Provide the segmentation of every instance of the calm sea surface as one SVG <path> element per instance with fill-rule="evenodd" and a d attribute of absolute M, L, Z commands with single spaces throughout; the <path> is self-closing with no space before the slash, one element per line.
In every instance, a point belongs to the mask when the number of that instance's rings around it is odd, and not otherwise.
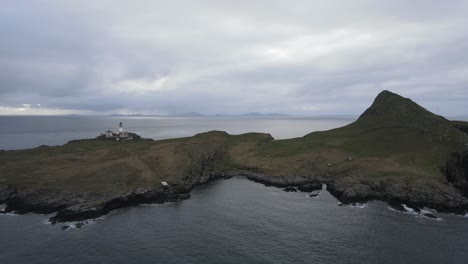
<path fill-rule="evenodd" d="M 191 198 L 182 202 L 159 205 L 145 205 L 115 211 L 80 228 L 74 228 L 74 223 L 67 223 L 68 229 L 61 231 L 63 224 L 51 225 L 47 223 L 48 215 L 0 215 L 0 263 L 209 263 L 430 263 L 468 263 L 468 217 L 435 213 L 437 220 L 427 218 L 414 213 L 402 213 L 391 210 L 385 203 L 373 202 L 356 206 L 338 206 L 336 200 L 325 190 L 316 198 L 308 197 L 306 193 L 288 193 L 274 187 L 266 187 L 239 177 L 211 183 L 193 190 Z M 265 118 L 181 118 L 176 119 L 93 117 L 0 117 L 0 149 L 21 149 L 46 144 L 51 145 L 62 144 L 71 139 L 93 137 L 99 132 L 114 127 L 121 119 L 126 127 L 144 136 L 157 139 L 192 135 L 196 133 L 216 129 L 235 134 L 252 131 L 267 132 L 278 138 L 302 136 L 311 131 L 328 129 L 350 123 L 353 119 Z"/>
<path fill-rule="evenodd" d="M 354 122 L 354 118 L 317 118 L 295 117 L 173 117 L 169 118 L 149 117 L 120 117 L 96 116 L 0 116 L 0 149 L 21 149 L 35 147 L 42 145 L 60 145 L 74 139 L 92 138 L 109 129 L 117 132 L 119 122 L 123 122 L 125 130 L 136 133 L 146 138 L 162 139 L 191 136 L 198 133 L 214 130 L 226 131 L 231 134 L 238 134 L 250 132 L 259 132 L 270 133 L 274 138 L 279 139 L 301 137 L 312 131 L 325 130 L 342 126 Z"/>

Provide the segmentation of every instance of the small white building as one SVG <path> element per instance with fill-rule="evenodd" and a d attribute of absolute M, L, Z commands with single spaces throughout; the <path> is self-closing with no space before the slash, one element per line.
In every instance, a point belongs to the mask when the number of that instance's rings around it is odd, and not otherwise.
<path fill-rule="evenodd" d="M 111 130 L 107 130 L 106 132 L 105 130 L 105 137 L 108 138 L 113 137 L 113 132 Z"/>

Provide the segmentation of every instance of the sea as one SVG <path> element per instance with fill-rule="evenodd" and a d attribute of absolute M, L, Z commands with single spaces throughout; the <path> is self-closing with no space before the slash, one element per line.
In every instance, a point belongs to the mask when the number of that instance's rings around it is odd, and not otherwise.
<path fill-rule="evenodd" d="M 373 201 L 364 204 L 342 205 L 323 188 L 316 197 L 300 192 L 285 192 L 278 188 L 265 186 L 240 177 L 220 180 L 195 188 L 190 199 L 174 203 L 140 205 L 135 207 L 116 210 L 103 217 L 81 223 L 74 222 L 52 225 L 46 220 L 52 215 L 22 214 L 0 214 L 0 264 L 37 263 L 205 263 L 370 263 L 468 263 L 468 216 L 437 213 L 428 207 L 423 210 L 438 217 L 434 219 L 413 211 L 403 212 L 396 211 L 383 202 Z M 330 117 L 315 118 L 303 117 L 123 117 L 97 116 L 5 116 L 0 118 L 0 149 L 18 149 L 31 148 L 43 145 L 60 145 L 77 138 L 91 138 L 108 129 L 116 130 L 119 122 L 123 122 L 125 129 L 149 138 L 160 139 L 189 136 L 212 130 L 221 130 L 233 134 L 249 132 L 269 132 L 276 140 L 303 136 L 309 132 L 336 128 L 353 122 L 356 118 Z"/>

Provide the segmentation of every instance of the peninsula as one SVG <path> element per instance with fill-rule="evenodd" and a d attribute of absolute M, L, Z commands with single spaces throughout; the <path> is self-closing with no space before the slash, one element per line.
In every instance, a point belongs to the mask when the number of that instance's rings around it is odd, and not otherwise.
<path fill-rule="evenodd" d="M 95 139 L 74 140 L 62 146 L 43 146 L 33 149 L 9 151 L 0 151 L 0 204 L 6 204 L 4 212 L 29 213 L 55 213 L 50 222 L 76 221 L 99 217 L 114 209 L 145 203 L 161 203 L 189 198 L 193 187 L 212 180 L 240 175 L 261 183 L 291 190 L 312 191 L 326 184 L 328 190 L 343 203 L 361 202 L 371 200 L 382 200 L 394 204 L 404 203 L 415 208 L 430 207 L 442 212 L 465 214 L 468 208 L 468 122 L 451 121 L 430 112 L 409 99 L 384 90 L 377 97 L 372 105 L 353 123 L 343 127 L 327 131 L 310 133 L 304 137 L 284 140 L 274 140 L 269 134 L 253 133 L 230 135 L 225 132 L 215 131 L 198 134 L 192 137 L 156 141 L 140 139 L 136 134 L 133 140 L 122 141 Z"/>

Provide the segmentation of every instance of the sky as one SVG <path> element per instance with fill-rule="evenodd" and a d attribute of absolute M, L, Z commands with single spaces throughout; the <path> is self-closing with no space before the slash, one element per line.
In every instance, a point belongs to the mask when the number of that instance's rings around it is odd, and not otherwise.
<path fill-rule="evenodd" d="M 432 111 L 447 116 L 468 115 L 468 1 L 400 0 L 386 1 L 315 1 L 311 0 L 281 1 L 268 0 L 206 1 L 143 1 L 92 0 L 86 1 L 0 0 L 0 115 L 33 114 L 175 114 L 194 112 L 206 114 L 279 113 L 295 115 L 357 115 L 365 110 L 381 90 L 389 90 L 410 98 Z"/>

